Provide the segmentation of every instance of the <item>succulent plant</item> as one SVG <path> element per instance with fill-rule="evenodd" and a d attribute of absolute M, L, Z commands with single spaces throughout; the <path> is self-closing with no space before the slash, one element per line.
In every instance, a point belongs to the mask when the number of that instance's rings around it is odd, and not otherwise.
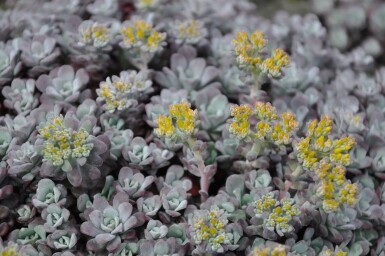
<path fill-rule="evenodd" d="M 162 225 L 162 222 L 154 220 L 149 220 L 149 221 L 145 230 L 144 232 L 146 240 L 155 240 L 163 238 L 167 235 L 168 231 L 168 227 L 164 225 Z"/>
<path fill-rule="evenodd" d="M 2 86 L 6 84 L 7 83 L 11 82 L 12 78 L 18 74 L 21 69 L 20 55 L 21 53 L 14 40 L 12 43 L 10 40 L 8 44 L 6 44 L 0 43 L 0 55 L 1 59 L 0 66 L 0 85 Z"/>
<path fill-rule="evenodd" d="M 142 97 L 143 99 L 147 94 L 153 92 L 151 87 L 152 83 L 148 78 L 150 72 L 143 70 L 138 73 L 135 71 L 122 71 L 119 76 L 112 76 L 112 78 L 107 77 L 106 82 L 102 82 L 100 85 L 100 89 L 96 91 L 99 96 L 97 100 L 104 103 L 103 108 L 107 111 L 112 113 L 117 110 L 120 111 L 125 110 L 129 108 L 135 108 Z"/>
<path fill-rule="evenodd" d="M 122 243 L 117 250 L 117 252 L 113 254 L 109 254 L 109 256 L 115 256 L 122 255 L 126 256 L 133 255 L 137 255 L 139 251 L 139 245 L 135 242 L 128 242 L 126 243 Z"/>
<path fill-rule="evenodd" d="M 140 250 L 141 254 L 152 256 L 169 255 L 183 255 L 184 252 L 183 247 L 179 246 L 176 242 L 175 238 L 169 238 L 166 240 L 152 240 L 144 241 L 140 246 Z"/>
<path fill-rule="evenodd" d="M 93 15 L 98 16 L 112 16 L 117 13 L 118 9 L 118 2 L 114 0 L 98 0 L 94 2 L 87 5 L 87 11 Z"/>
<path fill-rule="evenodd" d="M 156 215 L 159 210 L 162 206 L 162 201 L 160 196 L 158 195 L 147 195 L 143 197 L 138 198 L 136 203 L 137 203 L 138 210 L 143 212 L 146 216 L 152 217 Z"/>
<path fill-rule="evenodd" d="M 218 139 L 225 127 L 225 123 L 230 114 L 228 107 L 228 100 L 226 96 L 222 95 L 218 89 L 214 88 L 208 88 L 200 91 L 196 96 L 196 104 L 199 111 L 199 117 L 201 126 L 204 131 L 204 137 L 207 139 L 211 137 L 214 139 Z"/>
<path fill-rule="evenodd" d="M 160 0 L 89 0 L 17 1 L 7 0 L 0 3 L 0 84 L 3 100 L 0 106 L 0 254 L 38 256 L 229 255 L 310 255 L 385 255 L 385 149 L 385 71 L 383 60 L 385 32 L 383 2 L 379 0 L 321 0 L 303 1 L 191 0 L 180 1 Z"/>
<path fill-rule="evenodd" d="M 41 102 L 47 104 L 65 103 L 69 104 L 77 102 L 81 99 L 81 95 L 85 93 L 81 91 L 83 90 L 89 81 L 89 77 L 87 73 L 84 69 L 80 69 L 75 72 L 72 66 L 66 65 L 53 69 L 49 75 L 44 75 L 40 76 L 36 82 L 36 86 L 41 93 L 42 91 Z"/>
<path fill-rule="evenodd" d="M 66 200 L 67 192 L 66 188 L 62 185 L 61 184 L 55 185 L 55 184 L 52 180 L 48 179 L 43 179 L 39 181 L 36 191 L 36 194 L 32 201 L 33 205 L 38 208 L 42 209 L 46 208 L 50 205 L 53 204 L 57 204 L 61 206 L 65 204 Z"/>
<path fill-rule="evenodd" d="M 153 28 L 152 24 L 147 21 L 141 19 L 133 18 L 130 20 L 124 21 L 121 25 L 120 33 L 121 33 L 122 40 L 119 44 L 126 52 L 131 63 L 133 65 L 140 69 L 144 69 L 152 59 L 157 52 L 161 51 L 165 43 L 166 33 L 162 33 L 157 31 Z"/>
<path fill-rule="evenodd" d="M 172 55 L 171 59 L 170 68 L 164 67 L 162 72 L 156 72 L 154 77 L 155 81 L 163 87 L 179 89 L 185 89 L 189 91 L 198 91 L 205 87 L 213 86 L 214 87 L 219 87 L 221 83 L 215 82 L 218 77 L 219 73 L 218 69 L 213 66 L 209 66 L 203 58 L 196 58 L 197 54 L 196 50 L 190 46 L 184 46 L 179 49 L 179 52 Z"/>
<path fill-rule="evenodd" d="M 119 192 L 126 192 L 129 197 L 134 199 L 137 198 L 141 197 L 146 193 L 146 189 L 154 182 L 155 178 L 151 176 L 144 177 L 144 175 L 138 171 L 137 170 L 133 170 L 129 167 L 125 167 L 120 170 L 117 183 L 116 184 L 116 190 Z"/>
<path fill-rule="evenodd" d="M 87 221 L 82 224 L 80 229 L 82 233 L 92 237 L 87 243 L 87 248 L 92 251 L 99 251 L 106 248 L 110 253 L 116 251 L 121 244 L 122 235 L 128 235 L 128 233 L 134 231 L 134 228 L 142 225 L 145 220 L 143 212 L 133 212 L 133 207 L 129 202 L 128 195 L 125 193 L 119 193 L 114 196 L 112 206 L 104 197 L 98 196 L 94 197 L 93 205 L 89 209 L 85 215 Z"/>
<path fill-rule="evenodd" d="M 27 223 L 31 221 L 36 214 L 36 208 L 32 207 L 29 205 L 21 205 L 17 210 L 18 217 L 17 220 L 20 223 Z"/>
<path fill-rule="evenodd" d="M 171 165 L 167 170 L 165 178 L 161 177 L 158 178 L 158 183 L 159 181 L 158 187 L 163 188 L 164 186 L 172 188 L 183 188 L 187 193 L 192 187 L 192 183 L 190 179 L 185 177 L 184 178 L 185 172 L 182 166 L 176 165 Z"/>
<path fill-rule="evenodd" d="M 27 115 L 32 109 L 36 108 L 39 102 L 37 98 L 34 94 L 35 86 L 35 81 L 32 79 L 25 80 L 17 79 L 13 79 L 11 86 L 5 86 L 2 91 L 3 94 L 6 99 L 4 100 L 4 104 L 7 108 L 14 109 L 17 113 Z"/>
<path fill-rule="evenodd" d="M 43 166 L 40 171 L 41 175 L 61 179 L 67 177 L 70 182 L 75 186 L 91 186 L 95 184 L 101 175 L 98 167 L 102 166 L 103 162 L 103 157 L 109 156 L 108 148 L 109 142 L 107 137 L 102 135 L 97 137 L 92 135 L 96 121 L 94 117 L 88 116 L 78 120 L 73 112 L 68 112 L 65 117 L 54 115 L 45 123 L 40 124 L 39 133 L 40 135 L 34 146 L 43 157 Z"/>
<path fill-rule="evenodd" d="M 58 229 L 59 228 L 65 225 L 68 220 L 70 216 L 70 212 L 66 209 L 61 207 L 56 204 L 49 204 L 47 208 L 43 209 L 42 214 L 42 218 L 46 221 L 44 225 L 45 230 L 50 233 L 52 233 Z"/>
<path fill-rule="evenodd" d="M 187 195 L 184 189 L 182 188 L 175 188 L 163 187 L 160 193 L 161 198 L 163 207 L 165 211 L 169 216 L 173 217 L 177 217 L 181 216 L 181 215 L 180 211 L 184 210 L 187 206 Z"/>
<path fill-rule="evenodd" d="M 22 52 L 21 59 L 24 65 L 30 68 L 29 73 L 31 76 L 36 77 L 39 75 L 52 69 L 53 65 L 58 57 L 60 56 L 60 49 L 56 45 L 56 39 L 42 35 L 37 35 L 30 39 L 23 39 L 19 41 L 20 46 L 19 46 Z"/>
<path fill-rule="evenodd" d="M 11 234 L 11 236 L 17 243 L 25 245 L 26 244 L 34 245 L 41 241 L 46 239 L 46 233 L 43 226 L 35 222 L 31 222 L 26 228 L 22 228 L 18 230 L 14 230 Z"/>
<path fill-rule="evenodd" d="M 73 233 L 69 230 L 56 230 L 51 234 L 47 236 L 47 243 L 52 249 L 59 250 L 69 250 L 73 249 L 77 242 L 77 237 L 75 233 Z"/>

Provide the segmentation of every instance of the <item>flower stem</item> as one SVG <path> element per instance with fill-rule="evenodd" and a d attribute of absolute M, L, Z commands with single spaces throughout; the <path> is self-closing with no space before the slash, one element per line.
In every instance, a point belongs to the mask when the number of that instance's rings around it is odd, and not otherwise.
<path fill-rule="evenodd" d="M 251 73 L 253 78 L 253 84 L 251 85 L 250 96 L 253 98 L 257 96 L 258 96 L 258 92 L 260 91 L 261 87 L 260 80 L 259 82 L 260 72 L 257 72 L 255 71 Z"/>
<path fill-rule="evenodd" d="M 209 177 L 205 172 L 205 167 L 206 167 L 202 156 L 200 151 L 194 149 L 195 145 L 195 140 L 191 139 L 187 139 L 187 143 L 190 149 L 193 153 L 194 157 L 195 158 L 197 162 L 197 166 L 200 173 L 200 187 L 201 201 L 204 202 L 207 200 L 208 196 L 208 191 L 210 183 L 209 178 Z"/>

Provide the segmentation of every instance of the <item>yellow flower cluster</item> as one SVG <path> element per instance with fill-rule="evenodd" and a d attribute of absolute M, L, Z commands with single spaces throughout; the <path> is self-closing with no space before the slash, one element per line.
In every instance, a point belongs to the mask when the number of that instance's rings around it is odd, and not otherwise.
<path fill-rule="evenodd" d="M 242 65 L 256 65 L 261 63 L 261 54 L 265 47 L 266 41 L 263 36 L 262 32 L 258 31 L 253 32 L 250 36 L 245 32 L 243 31 L 241 32 L 237 32 L 233 40 L 232 39 L 232 44 L 234 47 L 235 55 L 236 53 L 238 63 Z"/>
<path fill-rule="evenodd" d="M 290 63 L 288 55 L 281 49 L 280 50 L 279 48 L 274 50 L 272 55 L 271 57 L 264 60 L 261 65 L 261 69 L 264 73 L 268 74 L 273 77 L 280 77 L 281 75 L 281 69 L 286 66 Z"/>
<path fill-rule="evenodd" d="M 267 122 L 272 120 L 276 120 L 278 116 L 277 116 L 275 108 L 269 103 L 257 102 L 256 102 L 254 107 L 254 111 L 255 115 L 258 119 L 263 120 Z"/>
<path fill-rule="evenodd" d="M 118 77 L 113 77 L 112 81 L 108 78 L 107 80 L 100 83 L 100 89 L 97 89 L 96 91 L 99 97 L 106 102 L 105 108 L 110 111 L 115 111 L 115 109 L 121 110 L 125 109 L 128 101 L 127 93 L 128 93 L 133 85 L 127 81 L 124 81 Z"/>
<path fill-rule="evenodd" d="M 298 127 L 299 123 L 295 121 L 294 115 L 290 112 L 286 112 L 279 116 L 276 112 L 275 108 L 269 103 L 257 102 L 255 105 L 253 110 L 247 105 L 243 105 L 239 106 L 235 105 L 231 107 L 231 116 L 233 116 L 232 122 L 228 127 L 229 132 L 241 139 L 245 139 L 248 135 L 253 138 L 263 141 L 272 142 L 278 145 L 282 145 L 289 144 L 291 137 Z M 252 127 L 250 123 L 251 122 L 250 117 L 253 117 L 258 121 L 255 126 Z"/>
<path fill-rule="evenodd" d="M 178 42 L 179 41 L 184 41 L 188 43 L 195 43 L 199 42 L 199 40 L 206 36 L 206 29 L 205 31 L 203 22 L 196 20 L 187 20 L 177 24 L 175 27 L 175 34 Z"/>
<path fill-rule="evenodd" d="M 15 246 L 7 246 L 9 247 L 1 248 L 0 249 L 0 256 L 21 256 L 21 254 L 20 254 L 16 251 L 17 247 Z"/>
<path fill-rule="evenodd" d="M 228 222 L 227 218 L 223 210 L 221 210 L 217 207 L 211 207 L 210 211 L 206 210 L 195 211 L 191 219 L 189 219 L 189 223 L 193 229 L 193 238 L 196 244 L 200 244 L 203 242 L 207 242 L 210 246 L 213 251 L 218 251 L 222 244 L 229 243 L 228 236 L 225 231 L 225 227 Z"/>
<path fill-rule="evenodd" d="M 317 177 L 317 195 L 321 197 L 322 201 L 322 208 L 327 212 L 332 212 L 337 210 L 341 204 L 353 205 L 357 201 L 356 197 L 358 190 L 356 184 L 351 184 L 346 181 L 345 177 L 346 169 L 341 165 L 333 165 L 327 160 L 323 158 L 315 170 Z"/>
<path fill-rule="evenodd" d="M 350 159 L 348 151 L 354 146 L 354 139 L 350 136 L 339 139 L 332 139 L 328 137 L 332 129 L 332 119 L 328 116 L 324 115 L 319 122 L 315 120 L 310 121 L 307 125 L 307 137 L 302 139 L 296 144 L 295 149 L 297 153 L 297 157 L 302 161 L 302 165 L 312 171 L 316 173 L 317 194 L 322 200 L 322 208 L 327 212 L 332 212 L 338 210 L 341 204 L 345 204 L 352 205 L 356 202 L 357 186 L 346 181 L 345 175 L 346 171 L 344 166 L 350 164 Z"/>
<path fill-rule="evenodd" d="M 159 50 L 166 36 L 165 33 L 160 33 L 154 30 L 151 24 L 147 23 L 143 20 L 137 20 L 132 23 L 124 23 L 120 31 L 123 38 L 123 44 L 126 48 L 130 48 L 137 47 L 141 50 L 146 50 L 150 52 L 154 52 Z"/>
<path fill-rule="evenodd" d="M 65 127 L 64 120 L 61 115 L 48 120 L 44 126 L 39 129 L 39 133 L 44 142 L 42 154 L 43 154 L 44 160 L 49 161 L 55 166 L 59 166 L 63 165 L 65 160 L 69 159 L 71 157 L 75 158 L 88 157 L 93 147 L 93 143 L 88 143 L 87 140 L 89 135 L 85 130 L 74 131 L 71 129 Z"/>
<path fill-rule="evenodd" d="M 180 103 L 173 104 L 169 106 L 169 112 L 170 116 L 159 115 L 156 121 L 158 128 L 155 129 L 154 133 L 161 137 L 168 137 L 177 136 L 181 135 L 182 137 L 189 136 L 194 132 L 196 120 L 196 112 L 190 108 L 190 104 L 185 101 Z"/>
<path fill-rule="evenodd" d="M 229 129 L 230 133 L 235 134 L 238 138 L 243 139 L 248 135 L 249 129 L 249 118 L 251 115 L 251 108 L 247 105 L 240 105 L 242 106 L 233 105 L 230 110 L 233 117 L 233 121 L 228 127 L 228 131 Z"/>
<path fill-rule="evenodd" d="M 283 199 L 279 201 L 275 199 L 273 193 L 269 193 L 258 199 L 255 203 L 255 210 L 257 217 L 261 215 L 266 212 L 270 214 L 267 219 L 264 219 L 264 223 L 265 223 L 267 227 L 274 228 L 283 232 L 287 232 L 294 228 L 289 224 L 289 223 L 293 216 L 296 216 L 300 214 L 299 209 L 294 205 L 295 201 L 292 199 Z"/>
<path fill-rule="evenodd" d="M 159 4 L 159 0 L 137 0 L 137 2 L 136 7 L 140 9 L 148 8 L 152 8 L 158 5 Z"/>
<path fill-rule="evenodd" d="M 350 159 L 348 151 L 353 147 L 355 143 L 354 138 L 350 136 L 339 139 L 333 140 L 328 137 L 332 129 L 332 122 L 329 116 L 323 115 L 319 123 L 315 120 L 311 121 L 307 124 L 307 136 L 299 141 L 295 147 L 296 149 L 298 158 L 302 161 L 304 167 L 314 169 L 320 161 L 321 159 L 325 158 L 329 159 L 333 163 L 340 164 L 345 166 L 350 164 Z"/>
<path fill-rule="evenodd" d="M 281 77 L 281 69 L 289 64 L 289 58 L 287 54 L 281 49 L 275 49 L 270 57 L 263 60 L 262 58 L 264 50 L 266 45 L 266 41 L 261 31 L 255 31 L 249 36 L 246 32 L 242 31 L 243 32 L 237 32 L 232 42 L 237 60 L 240 66 L 250 67 L 260 72 L 265 73 L 275 78 Z"/>
<path fill-rule="evenodd" d="M 348 253 L 337 248 L 337 249 L 333 251 L 334 250 L 328 249 L 323 249 L 320 254 L 320 256 L 347 256 L 348 254 Z"/>
<path fill-rule="evenodd" d="M 286 256 L 286 250 L 284 246 L 279 245 L 273 249 L 269 247 L 265 248 L 257 248 L 259 247 L 254 248 L 252 255 L 253 256 Z"/>
<path fill-rule="evenodd" d="M 105 25 L 95 22 L 94 23 L 79 29 L 80 39 L 80 43 L 83 45 L 91 45 L 95 47 L 101 47 L 105 46 L 109 42 L 110 38 L 109 30 L 108 29 Z"/>
<path fill-rule="evenodd" d="M 256 213 L 260 214 L 267 210 L 268 210 L 276 206 L 277 205 L 279 205 L 279 202 L 275 199 L 273 194 L 272 193 L 268 193 L 268 194 L 263 195 L 261 199 L 257 200 L 255 203 Z"/>

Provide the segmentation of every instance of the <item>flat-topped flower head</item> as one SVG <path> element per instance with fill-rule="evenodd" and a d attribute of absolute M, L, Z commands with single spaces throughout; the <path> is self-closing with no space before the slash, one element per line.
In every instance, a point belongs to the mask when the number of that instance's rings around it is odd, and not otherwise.
<path fill-rule="evenodd" d="M 138 73 L 135 71 L 124 71 L 120 73 L 120 76 L 112 76 L 112 79 L 109 77 L 104 81 L 100 83 L 100 88 L 96 90 L 98 96 L 97 100 L 106 103 L 102 106 L 111 113 L 117 110 L 124 110 L 136 106 L 141 95 L 145 93 L 152 85 L 152 81 L 148 79 L 148 73 L 145 71 L 141 71 Z"/>
<path fill-rule="evenodd" d="M 338 210 L 341 204 L 345 204 L 351 206 L 357 202 L 356 196 L 358 191 L 356 184 L 352 184 L 347 181 L 345 177 L 346 169 L 342 165 L 338 164 L 336 165 L 327 159 L 322 159 L 316 166 L 315 171 L 316 177 L 317 195 L 322 201 L 322 208 L 327 212 L 333 212 Z"/>
<path fill-rule="evenodd" d="M 268 121 L 274 120 L 277 119 L 278 116 L 277 116 L 275 108 L 269 103 L 260 102 L 256 102 L 254 108 L 254 113 L 257 118 L 261 120 Z"/>
<path fill-rule="evenodd" d="M 334 140 L 328 137 L 332 129 L 332 121 L 329 116 L 323 115 L 320 121 L 314 120 L 307 123 L 307 137 L 300 139 L 295 147 L 298 157 L 303 164 L 304 167 L 314 169 L 319 162 L 324 158 L 327 158 L 331 162 L 345 166 L 349 165 L 351 161 L 348 151 L 351 150 L 355 143 L 354 137 L 349 136 Z"/>
<path fill-rule="evenodd" d="M 356 197 L 358 192 L 358 188 L 356 184 L 352 184 L 346 183 L 339 193 L 340 201 L 341 203 L 345 203 L 351 206 L 352 205 L 353 205 L 357 202 L 357 198 Z"/>
<path fill-rule="evenodd" d="M 172 118 L 168 116 L 160 115 L 159 116 L 156 120 L 156 122 L 158 126 L 159 127 L 154 130 L 155 134 L 156 134 L 161 137 L 170 137 L 174 134 L 174 130 L 175 130 L 172 122 Z"/>
<path fill-rule="evenodd" d="M 93 147 L 93 144 L 88 142 L 89 133 L 81 128 L 79 131 L 75 131 L 65 126 L 63 116 L 59 115 L 60 116 L 55 116 L 50 119 L 39 129 L 38 129 L 40 136 L 44 141 L 42 152 L 43 157 L 45 161 L 51 162 L 53 166 L 62 166 L 65 160 L 72 158 L 77 158 L 88 157 Z"/>
<path fill-rule="evenodd" d="M 319 256 L 347 256 L 348 254 L 348 253 L 338 248 L 338 245 L 335 250 L 332 250 L 328 248 L 324 248 L 320 253 Z"/>
<path fill-rule="evenodd" d="M 157 127 L 154 131 L 157 136 L 161 137 L 172 138 L 176 140 L 181 140 L 183 141 L 191 136 L 194 132 L 196 125 L 196 119 L 197 111 L 191 109 L 190 104 L 184 101 L 180 103 L 171 104 L 169 107 L 169 115 L 161 115 L 155 120 Z"/>
<path fill-rule="evenodd" d="M 206 249 L 213 252 L 223 252 L 222 246 L 229 243 L 229 239 L 228 235 L 225 230 L 228 221 L 224 210 L 217 208 L 219 207 L 214 206 L 209 210 L 198 210 L 194 211 L 192 215 L 189 216 L 188 222 L 191 227 L 192 233 L 192 237 L 194 242 L 199 245 L 203 244 L 207 245 Z"/>
<path fill-rule="evenodd" d="M 255 208 L 256 218 L 262 218 L 264 222 L 266 228 L 272 231 L 276 230 L 278 234 L 282 236 L 286 233 L 290 232 L 295 229 L 290 223 L 293 217 L 300 214 L 299 210 L 295 204 L 295 200 L 290 198 L 286 198 L 279 200 L 275 199 L 274 193 L 270 193 L 263 195 L 261 199 L 258 199 L 255 203 Z"/>
<path fill-rule="evenodd" d="M 274 194 L 273 193 L 269 193 L 264 195 L 263 195 L 261 199 L 258 199 L 255 203 L 256 213 L 259 214 L 263 213 L 264 211 L 269 210 L 276 206 L 277 205 L 279 205 L 279 202 L 274 198 Z"/>
<path fill-rule="evenodd" d="M 137 0 L 136 3 L 136 7 L 139 9 L 152 9 L 156 7 L 160 4 L 161 0 Z"/>
<path fill-rule="evenodd" d="M 280 245 L 278 246 L 273 248 L 269 247 L 262 248 L 256 247 L 253 251 L 251 255 L 252 256 L 286 256 L 286 250 L 284 246 Z"/>
<path fill-rule="evenodd" d="M 277 79 L 282 77 L 282 69 L 290 64 L 288 55 L 282 49 L 278 48 L 273 51 L 270 56 L 266 54 L 265 50 L 267 42 L 263 35 L 262 31 L 256 31 L 249 35 L 243 31 L 241 32 L 237 32 L 235 36 L 232 41 L 232 43 L 238 65 L 242 68 L 245 68 L 253 74 L 258 74 L 263 73 L 267 75 L 272 78 Z"/>
<path fill-rule="evenodd" d="M 232 105 L 230 111 L 232 117 L 233 115 L 233 122 L 228 126 L 228 130 L 239 138 L 241 139 L 245 138 L 248 134 L 249 128 L 249 122 L 248 120 L 251 115 L 252 111 L 249 105 L 243 105 L 237 106 L 239 105 Z"/>
<path fill-rule="evenodd" d="M 330 116 L 326 115 L 322 115 L 321 118 L 321 119 L 318 123 L 317 120 L 313 120 L 307 123 L 307 136 L 311 137 L 318 138 L 321 136 L 324 136 L 329 135 L 332 129 L 332 121 Z"/>
<path fill-rule="evenodd" d="M 106 46 L 109 42 L 110 40 L 110 36 L 108 28 L 103 24 L 89 20 L 88 20 L 81 23 L 78 30 L 79 32 L 79 44 L 82 46 L 91 46 L 97 48 L 102 48 Z"/>
<path fill-rule="evenodd" d="M 22 256 L 21 254 L 17 252 L 17 246 L 15 245 L 11 245 L 9 246 L 8 246 L 4 248 L 3 249 L 0 245 L 0 256 Z"/>
<path fill-rule="evenodd" d="M 181 43 L 186 42 L 186 43 L 195 44 L 197 43 L 207 35 L 207 31 L 204 26 L 204 23 L 198 20 L 197 20 L 191 19 L 193 20 L 188 20 L 177 23 L 174 27 L 174 34 L 176 38 L 177 43 Z"/>
<path fill-rule="evenodd" d="M 247 105 L 240 105 L 242 106 L 233 105 L 230 110 L 231 116 L 233 116 L 233 120 L 227 127 L 230 133 L 241 139 L 246 139 L 249 135 L 252 139 L 256 139 L 260 141 L 265 141 L 274 143 L 278 145 L 285 145 L 290 143 L 293 135 L 299 127 L 299 123 L 295 119 L 294 115 L 290 112 L 286 112 L 281 115 L 278 115 L 274 107 L 270 103 L 256 102 L 253 109 Z M 252 115 L 257 121 L 256 125 L 251 126 L 250 124 Z"/>
<path fill-rule="evenodd" d="M 351 136 L 347 136 L 349 137 L 344 137 L 340 139 L 334 140 L 332 144 L 332 150 L 330 156 L 331 161 L 338 163 L 339 163 L 345 166 L 350 164 L 351 160 L 350 161 L 350 156 L 347 152 L 352 149 L 352 148 L 355 144 L 355 139 Z"/>
<path fill-rule="evenodd" d="M 165 39 L 166 35 L 165 33 L 160 33 L 153 29 L 152 24 L 148 23 L 143 20 L 136 20 L 134 21 L 127 21 L 122 24 L 120 32 L 123 38 L 122 46 L 127 49 L 138 48 L 138 50 L 149 52 L 156 52 L 162 49 L 163 43 Z"/>
<path fill-rule="evenodd" d="M 183 133 L 190 134 L 194 131 L 195 125 L 196 111 L 194 111 L 190 108 L 190 104 L 185 101 L 183 102 L 170 105 L 169 110 L 169 112 L 172 118 L 176 120 L 176 126 L 179 130 L 183 132 Z"/>
<path fill-rule="evenodd" d="M 263 36 L 262 32 L 258 31 L 253 32 L 250 36 L 245 32 L 244 31 L 240 32 L 237 32 L 235 36 L 232 41 L 232 44 L 234 49 L 238 64 L 242 66 L 245 65 L 252 65 L 254 66 L 261 63 L 261 54 L 263 51 L 266 44 L 266 41 Z"/>
<path fill-rule="evenodd" d="M 273 51 L 272 56 L 264 60 L 261 64 L 261 71 L 274 78 L 278 78 L 282 76 L 282 68 L 286 67 L 290 62 L 288 56 L 283 50 L 278 48 Z"/>

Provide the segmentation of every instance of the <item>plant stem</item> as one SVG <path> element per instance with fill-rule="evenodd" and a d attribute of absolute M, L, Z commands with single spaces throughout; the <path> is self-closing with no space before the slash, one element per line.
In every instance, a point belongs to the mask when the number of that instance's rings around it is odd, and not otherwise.
<path fill-rule="evenodd" d="M 258 72 L 254 71 L 253 73 L 252 71 L 253 82 L 255 82 L 251 85 L 250 96 L 253 98 L 257 96 L 261 86 L 259 79 L 260 75 L 260 72 Z"/>
<path fill-rule="evenodd" d="M 198 151 L 194 149 L 195 145 L 195 140 L 191 139 L 187 139 L 187 143 L 194 156 L 197 161 L 197 166 L 200 173 L 200 187 L 201 191 L 200 191 L 202 203 L 206 201 L 208 197 L 208 192 L 209 186 L 210 184 L 208 175 L 204 173 L 206 167 L 202 156 L 200 151 Z"/>

